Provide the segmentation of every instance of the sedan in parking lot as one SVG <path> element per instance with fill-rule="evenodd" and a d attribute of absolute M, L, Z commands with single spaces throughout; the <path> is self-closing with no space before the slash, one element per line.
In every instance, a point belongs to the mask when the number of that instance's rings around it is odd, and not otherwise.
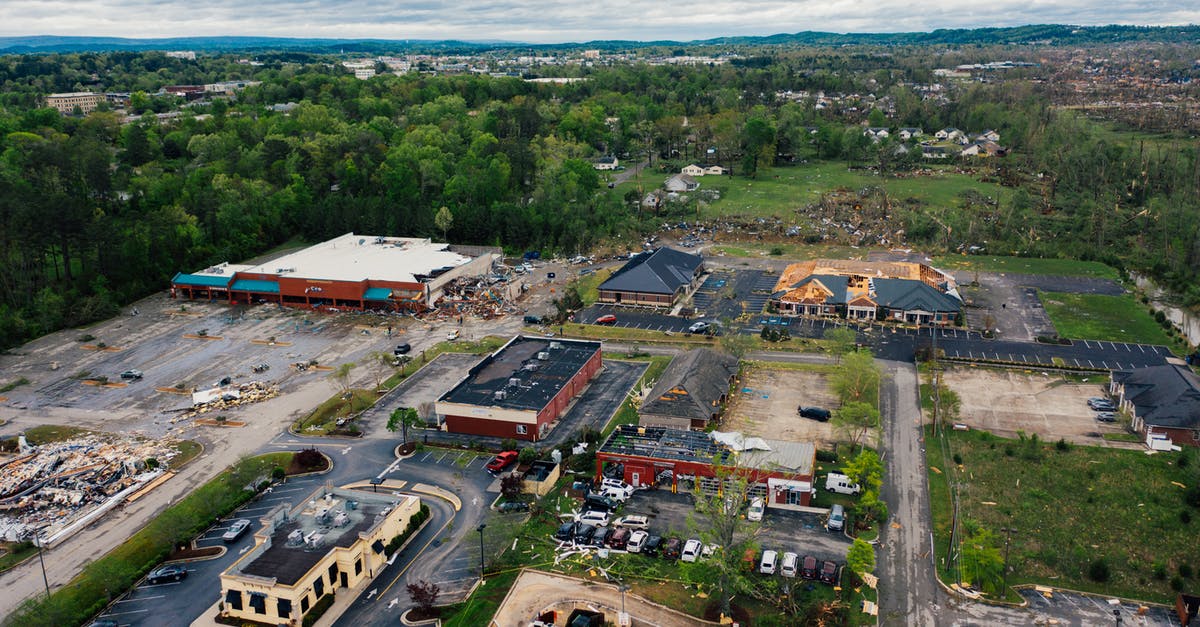
<path fill-rule="evenodd" d="M 615 324 L 617 321 L 617 317 L 612 314 L 607 314 L 597 318 L 594 324 Z"/>
<path fill-rule="evenodd" d="M 175 564 L 170 564 L 158 568 L 150 572 L 145 579 L 146 583 L 153 585 L 170 582 L 177 582 L 187 577 L 188 573 L 186 569 L 181 565 Z"/>
<path fill-rule="evenodd" d="M 813 580 L 818 579 L 818 562 L 815 557 L 806 554 L 802 559 L 801 575 L 804 579 Z"/>
<path fill-rule="evenodd" d="M 518 451 L 505 451 L 496 455 L 485 467 L 486 470 L 494 474 L 500 473 L 509 466 L 517 461 L 518 455 Z"/>
<path fill-rule="evenodd" d="M 251 524 L 251 521 L 246 519 L 238 519 L 232 523 L 226 532 L 222 536 L 223 542 L 230 543 L 238 540 Z"/>
<path fill-rule="evenodd" d="M 700 540 L 694 538 L 688 540 L 685 544 L 681 556 L 681 560 L 685 562 L 695 562 L 701 553 L 702 548 L 702 544 Z"/>
<path fill-rule="evenodd" d="M 837 578 L 837 574 L 838 568 L 836 563 L 831 561 L 823 561 L 819 575 L 820 581 L 827 584 L 834 584 Z"/>
<path fill-rule="evenodd" d="M 1112 412 L 1098 412 L 1096 415 L 1096 420 L 1100 422 L 1111 423 L 1116 422 L 1116 415 Z"/>

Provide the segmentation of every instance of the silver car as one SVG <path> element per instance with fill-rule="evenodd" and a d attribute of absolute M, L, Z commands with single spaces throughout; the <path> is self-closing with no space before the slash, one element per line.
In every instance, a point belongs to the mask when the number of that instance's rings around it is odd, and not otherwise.
<path fill-rule="evenodd" d="M 245 519 L 238 519 L 233 522 L 228 529 L 222 536 L 223 541 L 227 543 L 235 542 L 237 540 L 242 536 L 250 525 L 252 521 Z"/>

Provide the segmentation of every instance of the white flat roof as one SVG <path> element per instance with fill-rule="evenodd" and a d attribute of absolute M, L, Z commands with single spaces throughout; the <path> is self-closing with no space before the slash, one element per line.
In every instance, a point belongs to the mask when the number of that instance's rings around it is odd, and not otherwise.
<path fill-rule="evenodd" d="M 366 279 L 403 282 L 420 282 L 416 275 L 429 275 L 439 269 L 457 267 L 470 262 L 472 257 L 449 251 L 448 243 L 434 243 L 425 238 L 383 237 L 348 233 L 339 237 L 272 260 L 266 263 L 238 269 L 245 272 L 269 274 L 297 278 L 340 281 L 361 281 Z"/>

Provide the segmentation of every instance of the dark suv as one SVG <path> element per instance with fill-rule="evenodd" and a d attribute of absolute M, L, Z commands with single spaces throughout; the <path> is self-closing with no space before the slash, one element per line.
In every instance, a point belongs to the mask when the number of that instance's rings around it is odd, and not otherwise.
<path fill-rule="evenodd" d="M 394 356 L 400 356 L 409 353 L 411 349 L 411 345 L 408 343 L 401 343 L 396 346 L 394 350 Z"/>
<path fill-rule="evenodd" d="M 663 538 L 657 535 L 650 534 L 647 538 L 641 549 L 642 554 L 653 557 L 658 555 L 663 542 Z"/>
<path fill-rule="evenodd" d="M 556 539 L 564 541 L 570 540 L 575 534 L 577 524 L 574 522 L 566 522 L 559 527 L 554 536 Z"/>
<path fill-rule="evenodd" d="M 798 411 L 800 416 L 806 418 L 824 422 L 830 420 L 831 416 L 831 412 L 826 409 L 818 407 L 813 407 L 799 406 Z"/>

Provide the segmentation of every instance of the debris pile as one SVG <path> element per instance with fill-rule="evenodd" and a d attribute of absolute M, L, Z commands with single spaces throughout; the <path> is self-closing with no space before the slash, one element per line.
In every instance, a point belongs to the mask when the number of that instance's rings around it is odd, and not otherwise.
<path fill-rule="evenodd" d="M 28 540 L 38 529 L 49 527 L 42 537 L 47 537 L 129 489 L 139 487 L 160 474 L 153 466 L 163 466 L 178 453 L 171 442 L 143 440 L 110 435 L 93 434 L 47 444 L 37 447 L 22 446 L 18 454 L 0 460 L 0 538 L 9 541 Z"/>
<path fill-rule="evenodd" d="M 495 274 L 481 277 L 462 277 L 454 279 L 447 283 L 443 289 L 443 295 L 435 303 L 435 308 L 422 317 L 426 319 L 443 320 L 452 319 L 467 315 L 489 320 L 520 311 L 508 298 L 511 292 L 506 275 Z"/>
<path fill-rule="evenodd" d="M 193 394 L 194 403 L 193 407 L 183 412 L 181 418 L 186 419 L 210 412 L 226 410 L 239 406 L 261 402 L 273 398 L 279 394 L 278 385 L 256 381 L 252 381 L 243 384 L 222 386 Z"/>

